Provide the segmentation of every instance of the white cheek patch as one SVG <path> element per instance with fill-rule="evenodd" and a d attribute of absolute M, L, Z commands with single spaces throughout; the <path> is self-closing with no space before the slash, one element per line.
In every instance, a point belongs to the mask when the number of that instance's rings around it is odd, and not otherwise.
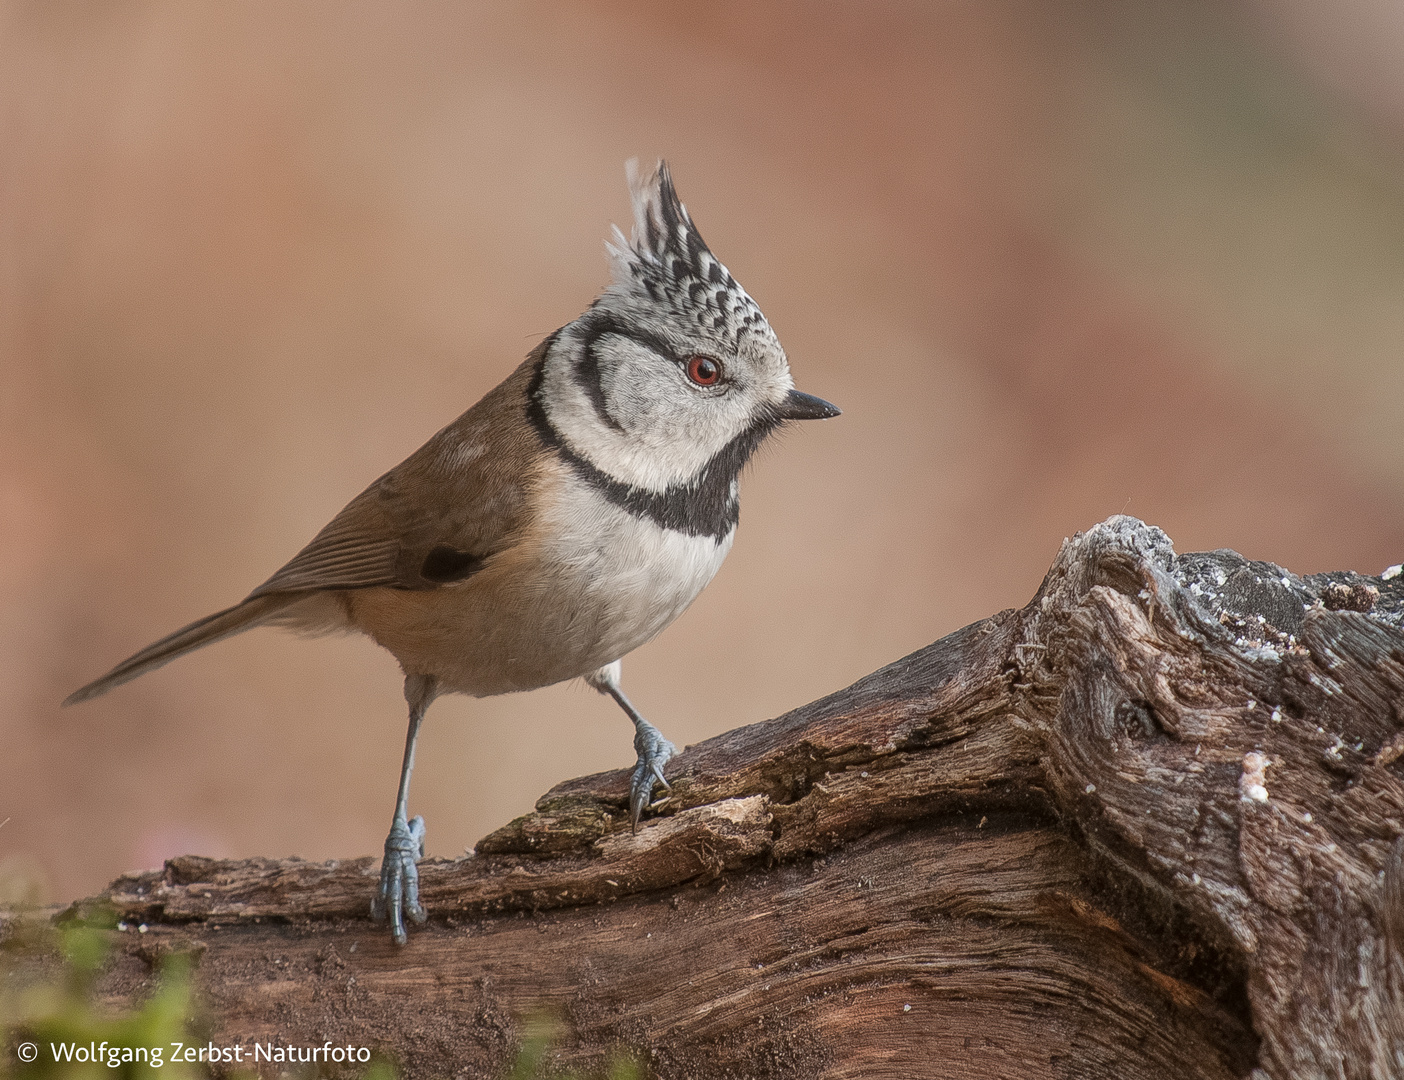
<path fill-rule="evenodd" d="M 669 475 L 663 486 L 690 478 L 750 424 L 758 405 L 753 388 L 744 384 L 708 389 L 691 386 L 679 365 L 628 339 L 614 337 L 605 342 L 609 362 L 602 372 L 602 385 L 609 410 L 624 429 L 614 448 L 617 458 L 625 469 L 660 468 Z"/>
<path fill-rule="evenodd" d="M 644 343 L 622 334 L 607 334 L 593 340 L 593 369 L 582 373 L 582 345 L 564 335 L 545 362 L 538 396 L 549 423 L 570 450 L 618 482 L 657 494 L 686 484 L 765 412 L 766 405 L 780 402 L 794 383 L 784 365 L 741 373 L 727 392 L 709 392 L 689 385 L 675 362 L 655 352 Z"/>

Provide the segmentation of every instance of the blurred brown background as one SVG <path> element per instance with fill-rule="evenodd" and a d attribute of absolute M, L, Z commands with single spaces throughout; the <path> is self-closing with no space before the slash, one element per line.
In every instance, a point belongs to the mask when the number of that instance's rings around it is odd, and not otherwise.
<path fill-rule="evenodd" d="M 729 563 L 687 616 L 624 665 L 631 696 L 680 746 L 807 702 L 978 617 L 1028 600 L 1064 536 L 1123 510 L 1165 527 L 1182 551 L 1227 546 L 1306 572 L 1347 567 L 1373 573 L 1404 558 L 1404 79 L 1404 9 L 1383 0 L 1099 3 L 459 3 L 8 2 L 0 8 L 0 815 L 0 874 L 65 900 L 172 854 L 347 856 L 378 851 L 390 818 L 405 713 L 394 660 L 364 639 L 298 640 L 265 630 L 213 647 L 80 708 L 59 711 L 61 697 L 155 637 L 244 596 L 363 487 L 499 381 L 542 336 L 577 315 L 607 279 L 602 243 L 610 222 L 628 223 L 623 161 L 665 155 L 704 235 L 764 308 L 788 348 L 799 385 L 843 405 L 844 418 L 794 432 L 762 456 L 745 480 L 743 526 Z M 411 809 L 428 816 L 430 854 L 455 855 L 563 778 L 631 762 L 629 724 L 594 692 L 566 685 L 518 697 L 437 703 L 423 737 Z"/>

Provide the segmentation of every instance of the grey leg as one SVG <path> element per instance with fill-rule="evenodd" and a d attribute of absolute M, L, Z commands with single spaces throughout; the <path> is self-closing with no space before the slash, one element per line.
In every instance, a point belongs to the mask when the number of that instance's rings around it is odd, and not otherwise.
<path fill-rule="evenodd" d="M 408 795 L 418 734 L 425 712 L 437 693 L 435 679 L 425 676 L 408 675 L 406 679 L 405 694 L 409 707 L 409 722 L 396 806 L 391 828 L 386 840 L 378 891 L 371 904 L 372 917 L 377 921 L 384 921 L 388 913 L 393 939 L 398 946 L 408 942 L 403 916 L 407 914 L 416 923 L 423 924 L 428 917 L 419 901 L 417 863 L 424 853 L 425 822 L 421 815 L 407 820 Z"/>
<path fill-rule="evenodd" d="M 676 753 L 676 748 L 634 708 L 619 686 L 621 663 L 616 661 L 585 677 L 587 682 L 601 692 L 613 698 L 629 717 L 635 726 L 634 747 L 638 756 L 630 787 L 630 816 L 632 828 L 635 832 L 643 812 L 651 803 L 655 784 L 661 784 L 665 790 L 672 790 L 664 775 L 663 767 Z"/>

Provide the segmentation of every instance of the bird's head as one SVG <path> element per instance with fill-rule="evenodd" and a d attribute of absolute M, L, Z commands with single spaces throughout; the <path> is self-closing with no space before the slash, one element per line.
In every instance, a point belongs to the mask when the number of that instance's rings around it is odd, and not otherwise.
<path fill-rule="evenodd" d="M 618 483 L 652 493 L 700 486 L 710 479 L 731 481 L 765 437 L 786 421 L 837 416 L 838 408 L 795 389 L 785 352 L 759 307 L 709 250 L 677 196 L 665 162 L 642 174 L 633 160 L 627 167 L 635 218 L 630 239 L 616 228 L 608 246 L 614 281 L 584 314 L 556 334 L 550 343 L 533 390 L 534 408 L 566 450 Z"/>

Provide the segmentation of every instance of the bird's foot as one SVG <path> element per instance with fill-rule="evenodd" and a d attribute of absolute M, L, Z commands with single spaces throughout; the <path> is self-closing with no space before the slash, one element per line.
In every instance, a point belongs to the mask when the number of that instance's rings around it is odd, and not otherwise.
<path fill-rule="evenodd" d="M 403 916 L 407 914 L 416 923 L 423 924 L 428 916 L 419 901 L 417 862 L 424 855 L 425 822 L 418 814 L 407 822 L 403 817 L 396 817 L 386 841 L 377 895 L 372 899 L 371 912 L 374 921 L 383 922 L 388 914 L 393 939 L 397 945 L 406 945 L 407 937 Z"/>
<path fill-rule="evenodd" d="M 637 725 L 634 745 L 639 758 L 631 778 L 630 791 L 630 818 L 632 827 L 635 832 L 643 811 L 651 805 L 655 784 L 661 784 L 666 791 L 672 789 L 665 777 L 663 767 L 676 753 L 676 748 L 653 726 L 645 722 Z"/>

